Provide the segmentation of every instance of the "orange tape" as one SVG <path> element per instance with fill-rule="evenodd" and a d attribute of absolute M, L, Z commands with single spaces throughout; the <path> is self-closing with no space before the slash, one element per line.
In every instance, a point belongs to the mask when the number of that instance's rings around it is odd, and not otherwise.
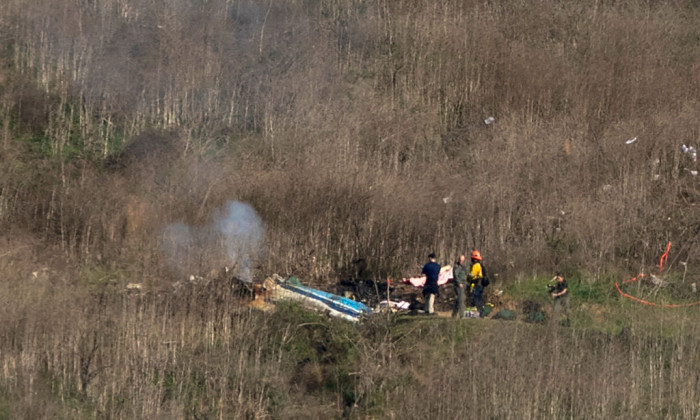
<path fill-rule="evenodd" d="M 661 274 L 663 270 L 663 265 L 666 261 L 668 259 L 668 255 L 671 247 L 671 242 L 669 241 L 667 245 L 666 251 L 662 255 L 660 258 L 659 263 L 659 274 Z"/>
<path fill-rule="evenodd" d="M 651 306 L 656 306 L 666 308 L 672 308 L 689 307 L 696 306 L 700 305 L 700 301 L 691 303 L 683 304 L 659 304 L 635 297 L 622 291 L 618 283 L 615 283 L 615 287 L 620 295 L 626 298 L 634 301 L 640 303 Z M 631 283 L 636 281 L 641 278 L 646 277 L 643 273 L 631 279 L 626 280 L 622 282 L 623 285 Z M 670 248 L 670 242 L 669 245 Z"/>

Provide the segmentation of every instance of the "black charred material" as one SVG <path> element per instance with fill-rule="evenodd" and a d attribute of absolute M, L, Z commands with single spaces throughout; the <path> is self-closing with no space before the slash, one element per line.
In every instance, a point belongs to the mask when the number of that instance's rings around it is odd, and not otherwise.
<path fill-rule="evenodd" d="M 338 290 L 337 294 L 366 304 L 371 307 L 378 305 L 380 301 L 387 299 L 387 282 L 375 282 L 371 280 L 341 280 L 338 286 Z M 389 290 L 390 297 L 394 291 L 394 287 L 390 285 Z"/>

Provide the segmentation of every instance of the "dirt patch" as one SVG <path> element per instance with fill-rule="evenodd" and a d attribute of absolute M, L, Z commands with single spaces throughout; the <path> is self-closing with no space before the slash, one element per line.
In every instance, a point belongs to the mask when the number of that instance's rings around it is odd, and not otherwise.
<path fill-rule="evenodd" d="M 581 304 L 581 310 L 591 316 L 592 319 L 597 323 L 602 323 L 605 321 L 607 312 L 606 308 L 602 304 L 590 303 L 585 302 Z"/>

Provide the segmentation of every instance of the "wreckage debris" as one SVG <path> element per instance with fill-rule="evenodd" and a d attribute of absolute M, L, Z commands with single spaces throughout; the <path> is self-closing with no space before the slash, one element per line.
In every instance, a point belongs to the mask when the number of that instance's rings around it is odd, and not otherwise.
<path fill-rule="evenodd" d="M 660 287 L 664 287 L 668 286 L 668 282 L 667 282 L 663 280 L 659 277 L 653 274 L 650 274 L 649 276 L 651 283 L 655 286 Z"/>
<path fill-rule="evenodd" d="M 630 279 L 614 284 L 620 296 L 636 302 L 651 306 L 656 306 L 666 308 L 680 308 L 696 306 L 700 306 L 700 301 L 683 303 L 667 304 L 654 302 L 637 297 L 623 291 L 623 286 L 645 279 L 647 275 L 641 273 Z M 679 286 L 664 280 L 661 277 L 664 268 L 664 264 L 667 260 L 672 243 L 668 242 L 666 249 L 659 260 L 659 268 L 658 275 L 652 274 L 648 275 L 650 283 L 658 290 L 663 287 L 667 287 L 678 296 L 681 290 L 680 297 L 687 297 L 685 289 L 679 289 Z M 687 262 L 681 262 L 681 264 L 687 268 Z M 695 289 L 691 286 L 691 290 L 695 293 Z M 685 281 L 685 273 L 684 275 L 683 282 Z"/>
<path fill-rule="evenodd" d="M 254 296 L 254 284 L 249 280 L 240 277 L 234 274 L 227 266 L 220 270 L 212 270 L 210 274 L 206 276 L 191 274 L 185 279 L 178 280 L 171 285 L 172 291 L 175 295 L 179 295 L 196 292 L 200 294 L 213 292 L 218 293 L 232 293 L 239 296 Z"/>
<path fill-rule="evenodd" d="M 405 301 L 391 301 L 384 300 L 379 303 L 379 307 L 382 311 L 384 309 L 399 310 L 409 310 L 411 305 L 409 302 Z"/>
<path fill-rule="evenodd" d="M 249 306 L 266 312 L 274 309 L 274 305 L 270 301 L 275 285 L 273 279 L 268 278 L 261 284 L 253 284 L 253 291 L 254 297 L 253 301 L 249 303 Z"/>
<path fill-rule="evenodd" d="M 270 280 L 266 280 L 267 284 L 266 291 L 269 291 L 269 299 L 274 302 L 277 301 L 295 301 L 310 309 L 317 310 L 328 314 L 328 315 L 353 322 L 358 322 L 364 316 L 370 315 L 374 312 L 370 307 L 360 302 L 355 301 L 348 298 L 302 285 L 296 277 L 291 277 L 286 280 L 276 274 Z"/>
<path fill-rule="evenodd" d="M 381 299 L 381 296 L 386 296 L 387 289 L 391 295 L 394 292 L 395 288 L 390 281 L 384 282 L 377 282 L 367 279 L 359 280 L 341 280 L 336 289 L 337 294 L 349 299 L 359 301 L 369 306 L 374 307 L 378 304 Z"/>
<path fill-rule="evenodd" d="M 49 278 L 49 274 L 50 272 L 48 268 L 44 267 L 40 269 L 32 272 L 32 278 L 36 280 L 45 281 Z"/>
<path fill-rule="evenodd" d="M 395 285 L 389 279 L 384 283 L 375 282 L 371 280 L 351 281 L 341 281 L 338 287 L 338 294 L 332 293 L 302 285 L 297 278 L 293 276 L 286 279 L 275 274 L 267 279 L 261 284 L 253 284 L 253 293 L 254 299 L 248 305 L 256 309 L 267 310 L 274 308 L 274 304 L 283 301 L 297 302 L 307 309 L 324 313 L 330 316 L 353 322 L 359 322 L 365 317 L 380 313 L 405 311 L 415 314 L 423 310 L 423 303 L 418 300 L 418 294 L 414 289 L 422 287 L 425 283 L 425 277 L 412 277 L 403 279 Z M 452 266 L 448 265 L 441 268 L 439 280 L 441 286 L 452 280 Z M 474 308 L 468 308 L 465 317 L 476 318 L 480 317 L 478 311 Z M 481 316 L 486 316 L 494 306 L 491 302 L 487 303 L 489 311 Z M 365 302 L 354 300 L 361 296 L 366 298 Z M 449 317 L 449 312 L 442 312 L 440 316 Z M 383 300 L 379 301 L 379 296 L 386 296 Z"/>
<path fill-rule="evenodd" d="M 697 150 L 692 146 L 686 146 L 684 143 L 681 147 L 681 149 L 682 153 L 687 154 L 688 154 L 693 162 L 697 162 Z"/>

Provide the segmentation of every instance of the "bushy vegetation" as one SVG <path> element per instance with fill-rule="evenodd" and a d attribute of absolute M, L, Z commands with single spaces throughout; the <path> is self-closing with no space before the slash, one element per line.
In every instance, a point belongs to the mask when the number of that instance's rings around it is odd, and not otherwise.
<path fill-rule="evenodd" d="M 454 1 L 310 1 L 176 0 L 164 4 L 139 0 L 31 0 L 0 3 L 0 363 L 0 418 L 200 418 L 459 417 L 530 418 L 697 417 L 698 322 L 692 309 L 669 312 L 617 300 L 613 283 L 653 267 L 668 241 L 674 242 L 668 280 L 685 288 L 649 292 L 662 303 L 689 299 L 686 285 L 697 281 L 700 189 L 699 165 L 681 152 L 681 144 L 700 146 L 700 10 L 694 2 Z M 212 278 L 225 266 L 248 270 L 248 264 L 220 251 L 229 244 L 210 232 L 227 202 L 250 203 L 264 224 L 264 243 L 252 257 L 252 277 L 259 280 L 276 271 L 325 288 L 357 273 L 357 261 L 364 261 L 363 275 L 378 280 L 414 274 L 430 251 L 446 264 L 458 254 L 478 247 L 497 284 L 518 298 L 545 302 L 542 287 L 554 270 L 563 270 L 571 281 L 574 312 L 571 329 L 548 329 L 538 325 L 432 322 L 383 317 L 355 327 L 286 307 L 272 315 L 249 312 L 226 287 L 173 292 L 172 284 L 191 275 Z M 172 252 L 173 225 L 193 238 Z M 140 292 L 124 291 L 127 283 L 144 285 Z"/>
<path fill-rule="evenodd" d="M 174 293 L 90 293 L 39 282 L 13 282 L 11 298 L 3 302 L 1 327 L 3 376 L 0 411 L 6 418 L 339 418 L 452 418 L 467 414 L 486 418 L 613 418 L 692 418 L 698 415 L 697 371 L 700 366 L 697 310 L 670 311 L 624 304 L 597 306 L 576 299 L 571 327 L 490 320 L 454 321 L 447 319 L 398 315 L 373 317 L 357 325 L 308 312 L 295 305 L 279 305 L 273 314 L 250 309 L 230 295 L 220 299 L 212 290 Z"/>

